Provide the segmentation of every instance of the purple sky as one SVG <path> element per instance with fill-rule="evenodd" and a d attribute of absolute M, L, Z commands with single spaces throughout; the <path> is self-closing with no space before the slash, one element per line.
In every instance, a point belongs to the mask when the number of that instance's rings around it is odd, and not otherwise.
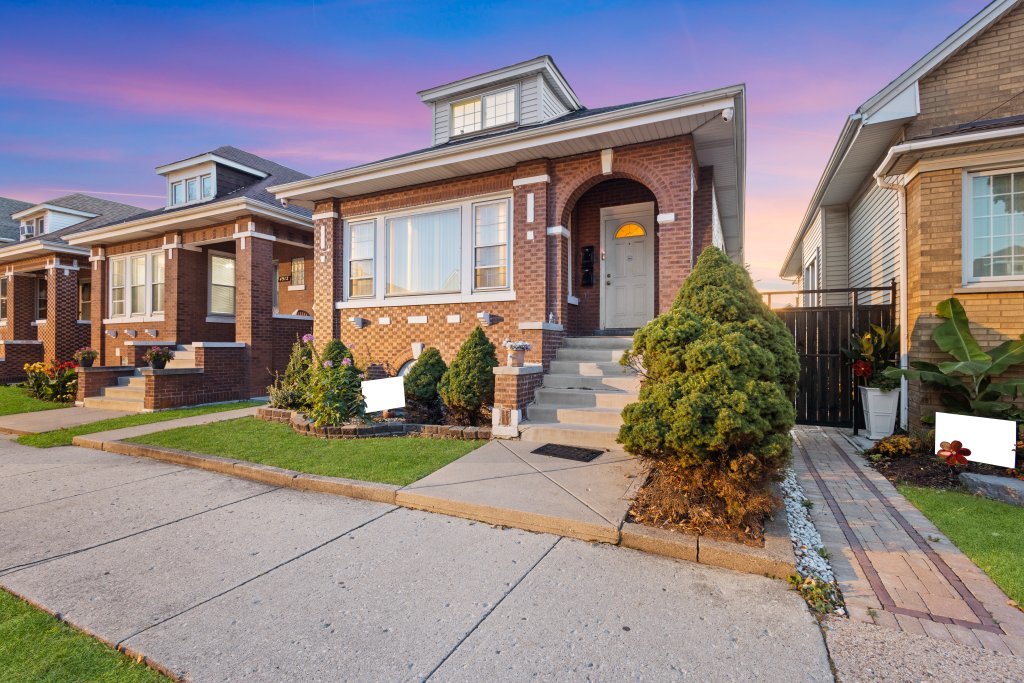
<path fill-rule="evenodd" d="M 101 3 L 0 3 L 0 195 L 36 202 L 78 190 L 149 208 L 162 205 L 164 188 L 153 167 L 230 143 L 314 175 L 429 145 L 429 114 L 415 91 L 542 54 L 552 55 L 586 106 L 608 105 L 746 82 L 749 96 L 746 258 L 761 288 L 781 286 L 776 274 L 846 115 L 987 4 L 982 0 L 911 0 L 847 2 L 470 2 L 438 4 L 421 2 L 248 2 Z"/>

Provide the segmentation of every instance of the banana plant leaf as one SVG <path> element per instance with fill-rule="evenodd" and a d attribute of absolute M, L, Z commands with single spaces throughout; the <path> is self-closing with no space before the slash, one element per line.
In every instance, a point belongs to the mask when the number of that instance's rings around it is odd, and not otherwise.
<path fill-rule="evenodd" d="M 992 364 L 987 361 L 953 361 L 939 363 L 938 367 L 941 372 L 948 375 L 956 373 L 964 375 L 975 376 L 987 373 L 988 369 Z"/>
<path fill-rule="evenodd" d="M 1024 379 L 1016 379 L 1000 382 L 992 382 L 988 387 L 988 392 L 996 392 L 1001 395 L 1013 399 L 1019 396 L 1024 397 Z"/>
<path fill-rule="evenodd" d="M 946 375 L 936 366 L 934 370 L 928 369 L 902 369 L 893 367 L 885 370 L 883 376 L 893 379 L 905 377 L 909 380 L 917 380 L 950 388 L 963 387 L 962 381 L 956 377 Z"/>
<path fill-rule="evenodd" d="M 968 318 L 962 304 L 955 298 L 950 298 L 939 303 L 937 307 L 937 314 L 946 320 L 933 331 L 933 338 L 940 349 L 948 353 L 961 362 L 969 361 L 991 363 L 993 359 L 982 350 L 970 331 Z"/>
<path fill-rule="evenodd" d="M 1001 374 L 1011 367 L 1024 362 L 1024 334 L 1021 339 L 1007 341 L 988 352 L 992 360 L 991 365 L 987 371 L 989 375 L 997 376 Z"/>

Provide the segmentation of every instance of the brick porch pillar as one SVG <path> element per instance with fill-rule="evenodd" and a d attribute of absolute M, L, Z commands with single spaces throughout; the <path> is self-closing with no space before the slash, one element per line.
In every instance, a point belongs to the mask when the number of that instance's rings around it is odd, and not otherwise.
<path fill-rule="evenodd" d="M 103 321 L 108 315 L 108 276 L 106 256 L 106 248 L 102 246 L 96 246 L 91 249 L 90 259 L 92 299 L 91 303 L 90 324 L 90 346 L 99 353 L 96 365 L 101 366 L 118 364 L 112 359 L 108 359 L 106 354 L 108 338 Z"/>
<path fill-rule="evenodd" d="M 77 327 L 78 271 L 77 266 L 67 265 L 56 259 L 47 264 L 46 272 L 47 286 L 47 301 L 46 324 L 39 324 L 39 339 L 44 342 L 44 358 L 62 361 L 69 360 L 78 347 L 76 331 Z"/>
<path fill-rule="evenodd" d="M 344 290 L 343 269 L 342 219 L 338 200 L 329 200 L 317 203 L 313 216 L 314 221 L 313 282 L 313 335 L 319 348 L 331 339 L 338 338 L 340 334 L 339 317 L 335 304 L 342 296 Z"/>
<path fill-rule="evenodd" d="M 543 367 L 539 365 L 528 365 L 521 367 L 498 366 L 492 369 L 495 375 L 495 395 L 492 413 L 492 435 L 497 438 L 519 438 L 519 424 L 526 419 L 525 409 L 534 399 L 534 393 L 543 381 Z"/>
<path fill-rule="evenodd" d="M 205 299 L 196 299 L 194 289 L 183 292 L 182 285 L 190 280 L 197 280 L 201 271 L 188 268 L 189 256 L 203 257 L 201 253 L 185 251 L 182 247 L 182 239 L 180 233 L 172 233 L 164 236 L 163 244 L 164 252 L 164 325 L 162 334 L 166 337 L 160 341 L 173 341 L 184 344 L 199 340 L 192 339 L 187 329 L 189 320 L 188 313 L 185 309 L 191 302 L 192 308 L 200 304 L 205 312 Z"/>
<path fill-rule="evenodd" d="M 37 329 L 31 325 L 35 318 L 35 277 L 20 273 L 11 273 L 9 282 L 8 319 L 3 338 L 11 340 L 37 340 Z"/>
<path fill-rule="evenodd" d="M 273 237 L 271 228 L 251 218 L 236 220 L 235 229 L 236 252 L 235 295 L 235 340 L 246 344 L 250 396 L 264 395 L 271 381 L 270 370 L 273 366 L 272 299 L 275 272 L 273 268 Z"/>

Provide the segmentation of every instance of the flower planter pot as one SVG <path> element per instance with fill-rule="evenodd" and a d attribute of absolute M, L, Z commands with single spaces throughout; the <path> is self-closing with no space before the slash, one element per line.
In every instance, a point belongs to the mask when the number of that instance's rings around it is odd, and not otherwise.
<path fill-rule="evenodd" d="M 149 362 L 150 368 L 157 370 L 165 369 L 166 364 L 167 360 L 153 360 Z"/>
<path fill-rule="evenodd" d="M 513 350 L 509 349 L 507 357 L 507 365 L 511 367 L 523 367 L 525 360 L 525 350 Z"/>
<path fill-rule="evenodd" d="M 81 367 L 88 368 L 93 366 L 95 359 L 91 357 L 84 357 L 80 360 L 79 364 Z"/>
<path fill-rule="evenodd" d="M 885 391 L 875 388 L 859 387 L 865 422 L 866 437 L 873 439 L 880 439 L 892 435 L 895 429 L 895 423 L 900 393 L 900 389 Z"/>

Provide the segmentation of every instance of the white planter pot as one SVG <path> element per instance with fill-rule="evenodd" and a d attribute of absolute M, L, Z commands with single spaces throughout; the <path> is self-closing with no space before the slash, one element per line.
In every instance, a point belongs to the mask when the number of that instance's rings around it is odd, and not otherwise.
<path fill-rule="evenodd" d="M 900 389 L 885 391 L 875 388 L 859 387 L 865 422 L 866 437 L 873 439 L 880 439 L 889 436 L 894 432 Z"/>

